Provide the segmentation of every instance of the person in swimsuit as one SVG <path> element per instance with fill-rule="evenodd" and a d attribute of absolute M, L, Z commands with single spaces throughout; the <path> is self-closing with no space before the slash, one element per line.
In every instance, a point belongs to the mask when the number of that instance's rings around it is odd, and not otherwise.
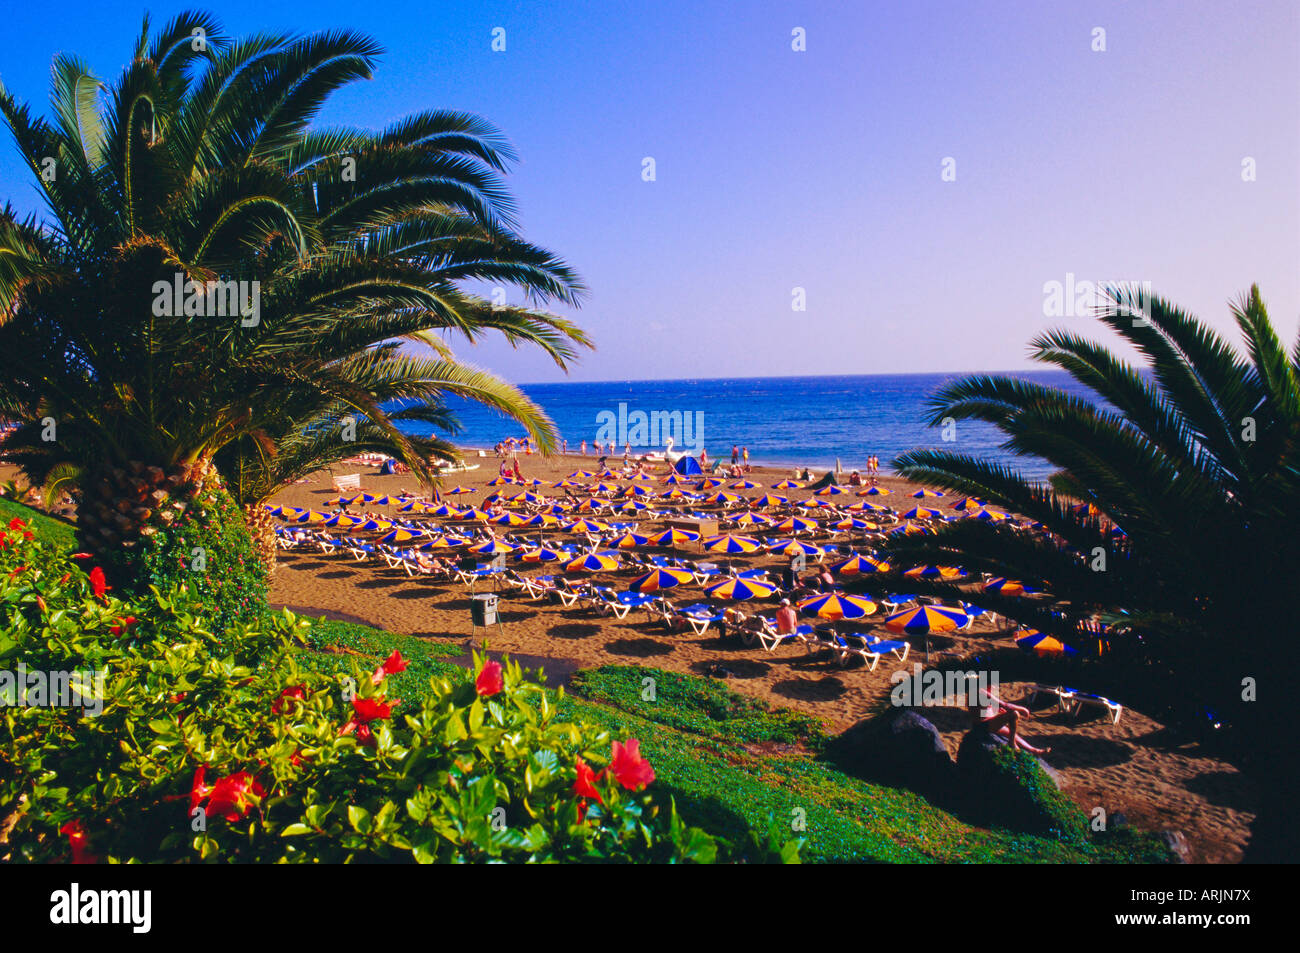
<path fill-rule="evenodd" d="M 1033 715 L 1027 708 L 1004 701 L 990 691 L 977 688 L 972 694 L 972 702 L 969 707 L 973 717 L 974 726 L 1007 739 L 1013 748 L 1018 748 L 1031 754 L 1040 756 L 1051 752 L 1051 747 L 1038 748 L 1032 745 L 1019 735 L 1017 729 L 1021 717 L 1029 718 Z"/>

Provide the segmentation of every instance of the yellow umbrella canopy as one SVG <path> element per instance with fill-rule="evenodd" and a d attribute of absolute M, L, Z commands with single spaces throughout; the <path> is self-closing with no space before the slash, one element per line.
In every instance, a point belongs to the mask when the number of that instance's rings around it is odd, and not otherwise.
<path fill-rule="evenodd" d="M 618 568 L 618 561 L 608 556 L 592 553 L 588 553 L 573 560 L 565 565 L 564 570 L 570 572 L 578 572 L 582 571 L 591 572 L 609 571 Z"/>
<path fill-rule="evenodd" d="M 798 608 L 804 614 L 835 621 L 846 619 L 860 618 L 876 611 L 876 603 L 858 597 L 833 593 L 813 597 L 799 603 Z"/>
<path fill-rule="evenodd" d="M 761 547 L 760 542 L 755 538 L 725 534 L 707 539 L 703 543 L 704 548 L 710 552 L 723 553 L 744 554 L 757 552 Z"/>
<path fill-rule="evenodd" d="M 707 594 L 716 598 L 728 598 L 736 600 L 744 600 L 754 598 L 766 598 L 772 596 L 776 591 L 775 587 L 753 580 L 731 578 L 705 589 Z"/>
<path fill-rule="evenodd" d="M 692 574 L 682 570 L 662 568 L 657 568 L 635 579 L 629 587 L 633 591 L 648 593 L 655 592 L 691 582 L 693 578 Z"/>

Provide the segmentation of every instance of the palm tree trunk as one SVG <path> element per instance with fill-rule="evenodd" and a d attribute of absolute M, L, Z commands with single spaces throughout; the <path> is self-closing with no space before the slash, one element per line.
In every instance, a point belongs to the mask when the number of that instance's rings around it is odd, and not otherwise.
<path fill-rule="evenodd" d="M 243 510 L 256 553 L 263 563 L 268 577 L 272 576 L 275 570 L 278 549 L 275 533 L 275 521 L 259 502 L 243 506 Z"/>

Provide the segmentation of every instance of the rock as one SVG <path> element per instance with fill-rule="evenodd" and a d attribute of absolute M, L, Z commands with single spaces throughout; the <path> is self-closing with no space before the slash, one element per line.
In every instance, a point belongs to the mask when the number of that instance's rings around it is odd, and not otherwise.
<path fill-rule="evenodd" d="M 1158 836 L 1174 857 L 1174 863 L 1185 864 L 1190 863 L 1190 848 L 1183 833 L 1175 830 L 1166 829 L 1159 832 Z"/>
<path fill-rule="evenodd" d="M 1086 815 L 1060 792 L 1059 775 L 1045 768 L 1041 761 L 1020 751 L 1013 751 L 1007 740 L 975 727 L 963 737 L 959 747 L 957 765 L 961 780 L 960 800 L 966 813 L 977 823 L 1050 836 L 1067 841 L 1079 842 L 1087 838 L 1088 826 Z"/>
<path fill-rule="evenodd" d="M 832 748 L 846 770 L 866 777 L 908 787 L 930 796 L 946 792 L 956 782 L 956 770 L 937 729 L 924 717 L 912 710 L 902 710 L 859 722 L 836 739 Z"/>

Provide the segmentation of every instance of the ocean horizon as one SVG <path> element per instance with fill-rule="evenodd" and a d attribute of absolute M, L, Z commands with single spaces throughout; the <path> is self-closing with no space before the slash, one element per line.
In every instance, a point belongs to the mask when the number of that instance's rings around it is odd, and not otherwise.
<path fill-rule="evenodd" d="M 1012 465 L 1030 477 L 1041 478 L 1053 469 L 1040 458 L 1018 456 L 1001 448 L 1003 437 L 995 428 L 979 422 L 959 421 L 949 430 L 950 440 L 945 440 L 942 428 L 928 426 L 927 401 L 944 383 L 976 373 L 1004 374 L 1096 398 L 1062 370 L 930 373 L 534 383 L 518 386 L 553 419 L 570 453 L 576 453 L 585 439 L 589 453 L 595 438 L 614 439 L 620 456 L 629 439 L 634 454 L 664 450 L 667 436 L 674 437 L 674 449 L 695 453 L 706 448 L 710 459 L 730 458 L 732 446 L 748 447 L 751 464 L 782 467 L 865 469 L 867 456 L 875 454 L 886 473 L 899 453 L 918 448 L 952 449 Z M 460 446 L 480 448 L 523 434 L 522 428 L 498 412 L 452 396 L 447 402 L 463 428 L 450 438 Z M 429 434 L 428 425 L 402 425 L 408 433 Z"/>

